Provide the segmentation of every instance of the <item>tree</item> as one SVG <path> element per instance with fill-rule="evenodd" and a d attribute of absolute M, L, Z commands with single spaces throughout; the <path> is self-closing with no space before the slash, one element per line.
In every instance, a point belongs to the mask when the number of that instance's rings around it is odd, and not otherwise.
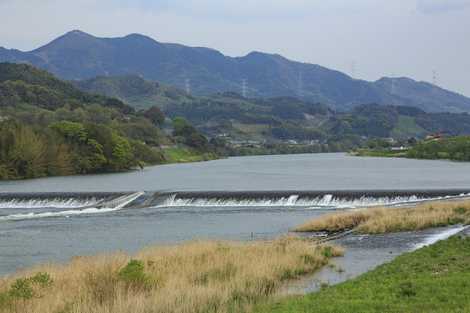
<path fill-rule="evenodd" d="M 148 119 L 155 125 L 160 126 L 164 123 L 165 119 L 165 116 L 163 112 L 156 106 L 152 106 L 151 108 L 144 112 L 144 116 Z"/>
<path fill-rule="evenodd" d="M 112 155 L 109 161 L 110 165 L 113 170 L 117 170 L 130 169 L 134 165 L 135 165 L 133 161 L 134 157 L 132 148 L 128 140 L 114 133 L 112 136 L 112 144 L 113 146 Z"/>
<path fill-rule="evenodd" d="M 47 146 L 45 138 L 35 132 L 29 127 L 20 124 L 12 123 L 8 123 L 2 127 L 1 132 L 0 145 L 1 143 L 0 168 L 1 176 L 7 176 L 7 178 L 29 178 L 45 176 L 47 173 L 47 167 L 48 163 L 46 155 L 46 150 Z"/>
<path fill-rule="evenodd" d="M 173 132 L 174 136 L 182 138 L 184 143 L 189 146 L 200 150 L 204 150 L 208 148 L 208 139 L 204 136 L 186 120 L 180 117 L 178 117 L 173 120 L 173 128 L 174 128 Z"/>

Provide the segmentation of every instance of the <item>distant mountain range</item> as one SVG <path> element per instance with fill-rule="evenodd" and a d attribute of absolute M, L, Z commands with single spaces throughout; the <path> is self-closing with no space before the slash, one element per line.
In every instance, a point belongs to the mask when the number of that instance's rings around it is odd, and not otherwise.
<path fill-rule="evenodd" d="M 296 97 L 313 102 L 320 102 L 338 110 L 348 110 L 360 104 L 375 103 L 386 105 L 403 105 L 416 107 L 429 112 L 470 112 L 470 98 L 443 89 L 425 82 L 418 82 L 408 78 L 383 78 L 374 82 L 354 79 L 345 74 L 317 65 L 291 61 L 279 55 L 253 52 L 243 57 L 228 57 L 213 49 L 161 43 L 142 35 L 134 34 L 119 38 L 99 38 L 77 30 L 72 31 L 37 49 L 29 52 L 0 48 L 0 62 L 28 63 L 47 70 L 63 79 L 72 80 L 80 80 L 93 78 L 97 76 L 113 76 L 136 75 L 152 81 L 156 81 L 184 89 L 188 86 L 194 95 L 207 95 L 220 92 L 233 91 L 241 93 L 244 80 L 246 84 L 246 97 L 278 97 L 285 96 Z"/>

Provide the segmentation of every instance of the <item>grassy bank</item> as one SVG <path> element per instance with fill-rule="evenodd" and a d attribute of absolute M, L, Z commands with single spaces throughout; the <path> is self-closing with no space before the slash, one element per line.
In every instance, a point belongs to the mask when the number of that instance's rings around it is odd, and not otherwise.
<path fill-rule="evenodd" d="M 254 311 L 258 313 L 331 313 L 369 313 L 374 312 L 381 313 L 386 312 L 401 313 L 419 313 L 424 312 L 431 313 L 461 313 L 470 312 L 470 238 L 465 238 L 453 237 L 453 238 L 399 257 L 390 263 L 382 266 L 358 278 L 333 287 L 327 287 L 317 293 L 301 297 L 293 297 L 282 301 L 274 305 L 266 305 Z"/>
<path fill-rule="evenodd" d="M 400 151 L 395 151 L 390 148 L 378 148 L 358 149 L 351 153 L 352 155 L 359 156 L 382 157 L 402 157 L 416 159 L 441 160 L 463 161 L 466 162 L 470 161 L 470 136 L 456 136 L 458 137 L 440 138 L 426 140 L 419 142 L 415 145 L 407 148 L 408 149 Z"/>
<path fill-rule="evenodd" d="M 167 163 L 182 163 L 197 162 L 213 160 L 217 159 L 219 157 L 215 153 L 207 152 L 200 152 L 190 148 L 182 147 L 171 147 L 173 148 L 168 148 L 164 150 L 165 159 Z"/>
<path fill-rule="evenodd" d="M 149 313 L 157 312 L 194 313 L 247 312 L 253 305 L 267 300 L 274 295 L 283 282 L 314 271 L 328 263 L 330 258 L 341 253 L 339 249 L 329 246 L 313 246 L 311 242 L 290 238 L 283 238 L 272 242 L 235 243 L 215 242 L 197 242 L 175 246 L 150 248 L 140 252 L 133 261 L 129 256 L 122 254 L 75 258 L 69 264 L 61 266 L 45 266 L 8 278 L 0 280 L 0 312 L 45 313 Z"/>
<path fill-rule="evenodd" d="M 470 199 L 465 201 L 424 203 L 413 207 L 395 208 L 378 208 L 364 209 L 323 215 L 296 228 L 295 231 L 300 232 L 314 232 L 325 231 L 330 233 L 351 230 L 362 233 L 376 234 L 394 232 L 419 230 L 434 227 L 452 225 L 470 222 Z"/>
<path fill-rule="evenodd" d="M 407 151 L 393 151 L 389 149 L 358 149 L 350 153 L 354 156 L 371 157 L 407 157 Z"/>

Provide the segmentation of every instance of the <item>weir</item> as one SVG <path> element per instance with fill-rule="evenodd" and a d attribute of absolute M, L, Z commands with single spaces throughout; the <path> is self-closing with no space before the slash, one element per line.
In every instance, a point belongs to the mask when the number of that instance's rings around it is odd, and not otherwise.
<path fill-rule="evenodd" d="M 281 206 L 308 206 L 331 207 L 350 207 L 374 205 L 383 205 L 418 202 L 428 200 L 443 199 L 470 196 L 470 189 L 444 189 L 440 190 L 351 190 L 333 191 L 329 190 L 321 191 L 205 191 L 186 191 L 164 192 L 147 193 L 141 201 L 140 207 L 183 207 L 196 206 L 194 207 L 212 206 L 216 207 L 221 206 Z"/>
<path fill-rule="evenodd" d="M 95 206 L 118 197 L 126 195 L 126 193 L 101 193 L 98 192 L 94 193 L 0 193 L 0 208 L 40 208 L 44 207 L 55 208 L 77 208 Z"/>
<path fill-rule="evenodd" d="M 186 208 L 190 209 L 207 208 L 217 208 L 222 210 L 226 208 L 289 207 L 296 207 L 314 209 L 341 209 L 385 205 L 396 205 L 420 202 L 430 200 L 449 199 L 465 197 L 470 197 L 470 190 L 459 189 L 445 190 L 354 190 L 332 191 L 174 191 L 102 193 L 98 192 L 90 193 L 0 193 L 0 221 L 6 221 L 55 217 L 64 217 L 108 213 L 126 209 L 140 208 L 159 209 Z"/>
<path fill-rule="evenodd" d="M 144 192 L 135 192 L 133 193 L 80 193 L 76 194 L 72 193 L 56 194 L 0 194 L 0 221 L 12 221 L 56 217 L 67 217 L 79 215 L 105 213 L 117 211 L 127 207 L 139 198 L 144 195 Z"/>

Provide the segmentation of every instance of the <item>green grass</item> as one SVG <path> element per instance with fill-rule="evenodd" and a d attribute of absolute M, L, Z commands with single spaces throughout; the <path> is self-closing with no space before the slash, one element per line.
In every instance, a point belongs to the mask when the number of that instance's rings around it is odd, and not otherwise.
<path fill-rule="evenodd" d="M 394 151 L 387 149 L 379 149 L 381 150 L 375 149 L 359 149 L 355 151 L 352 154 L 356 156 L 371 157 L 406 157 L 408 152 L 404 151 Z"/>
<path fill-rule="evenodd" d="M 183 163 L 196 162 L 207 161 L 217 159 L 216 155 L 212 153 L 202 153 L 192 149 L 180 147 L 171 147 L 173 148 L 168 148 L 164 150 L 165 159 L 167 163 Z"/>
<path fill-rule="evenodd" d="M 470 312 L 470 238 L 463 239 L 457 236 L 420 250 L 400 256 L 395 260 L 357 278 L 336 286 L 326 287 L 319 292 L 305 296 L 291 297 L 274 304 L 268 305 L 255 309 L 256 313 L 363 313 L 373 312 L 382 313 L 422 313 L 461 313 Z"/>

